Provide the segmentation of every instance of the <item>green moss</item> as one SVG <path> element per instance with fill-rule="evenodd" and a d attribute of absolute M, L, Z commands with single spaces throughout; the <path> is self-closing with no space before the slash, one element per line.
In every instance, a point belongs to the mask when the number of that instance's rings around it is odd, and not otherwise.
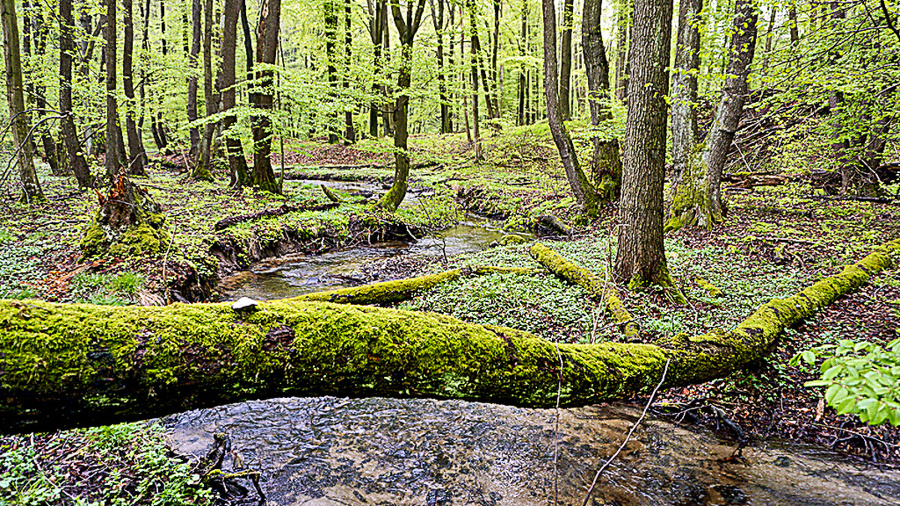
<path fill-rule="evenodd" d="M 722 291 L 717 287 L 700 277 L 695 277 L 695 283 L 709 294 L 709 296 L 714 298 L 722 296 Z"/>
<path fill-rule="evenodd" d="M 0 395 L 5 401 L 0 410 L 2 430 L 21 429 L 31 420 L 54 428 L 66 423 L 114 422 L 124 417 L 151 416 L 170 410 L 269 395 L 300 394 L 438 396 L 537 406 L 554 406 L 561 376 L 560 402 L 568 406 L 649 392 L 659 379 L 663 364 L 671 359 L 665 386 L 680 386 L 719 377 L 762 357 L 786 327 L 824 307 L 889 266 L 900 249 L 900 240 L 885 244 L 864 259 L 786 299 L 776 299 L 764 305 L 731 331 L 718 330 L 695 337 L 678 336 L 652 345 L 607 343 L 593 345 L 555 344 L 531 334 L 511 329 L 467 324 L 451 317 L 378 308 L 286 300 L 258 304 L 253 310 L 235 312 L 226 304 L 176 304 L 165 307 L 116 307 L 0 300 Z"/>

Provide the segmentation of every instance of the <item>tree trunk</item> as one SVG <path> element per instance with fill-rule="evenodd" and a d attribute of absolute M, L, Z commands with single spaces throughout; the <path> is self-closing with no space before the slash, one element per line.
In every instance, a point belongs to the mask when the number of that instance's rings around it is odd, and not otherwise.
<path fill-rule="evenodd" d="M 519 77 L 517 97 L 518 108 L 517 109 L 517 125 L 522 127 L 526 122 L 526 113 L 525 109 L 526 105 L 527 81 L 527 73 L 524 61 L 527 49 L 528 27 L 528 0 L 523 0 L 521 12 L 521 27 L 519 44 L 520 52 L 520 56 L 523 61 L 519 71 Z"/>
<path fill-rule="evenodd" d="M 262 190 L 280 194 L 282 189 L 274 174 L 270 159 L 272 134 L 271 121 L 269 114 L 273 107 L 273 94 L 271 89 L 274 84 L 272 71 L 266 70 L 259 70 L 256 77 L 260 82 L 258 91 L 254 92 L 255 102 L 254 107 L 260 111 L 253 119 L 254 163 L 252 185 Z M 281 0 L 264 0 L 262 6 L 258 23 L 257 36 L 256 61 L 260 63 L 275 64 L 279 37 Z"/>
<path fill-rule="evenodd" d="M 4 41 L 4 55 L 8 109 L 13 126 L 12 130 L 16 162 L 18 166 L 20 178 L 23 189 L 22 201 L 28 203 L 37 200 L 43 200 L 44 196 L 37 176 L 33 160 L 32 145 L 29 135 L 29 117 L 25 107 L 18 23 L 15 8 L 15 0 L 0 0 L 0 12 Z"/>
<path fill-rule="evenodd" d="M 203 15 L 204 21 L 202 42 L 203 48 L 203 85 L 205 104 L 205 116 L 208 117 L 217 114 L 219 98 L 213 88 L 212 53 L 213 13 L 213 0 L 205 0 L 203 7 Z M 213 155 L 213 146 L 216 123 L 208 121 L 204 126 L 199 152 L 199 156 L 192 161 L 191 177 L 196 180 L 213 181 L 213 175 L 211 171 Z"/>
<path fill-rule="evenodd" d="M 75 50 L 73 37 L 74 25 L 74 20 L 72 12 L 72 0 L 60 0 L 60 43 L 60 71 L 59 88 L 60 112 L 63 117 L 60 121 L 61 136 L 66 148 L 65 150 L 68 161 L 67 165 L 74 173 L 79 188 L 93 187 L 93 180 L 79 144 L 72 109 L 72 56 Z"/>
<path fill-rule="evenodd" d="M 237 26 L 242 0 L 225 0 L 223 10 L 223 24 L 221 52 L 222 58 L 220 92 L 222 96 L 222 106 L 223 112 L 228 112 L 236 106 L 236 91 L 234 87 L 236 80 L 236 64 Z M 242 187 L 248 183 L 248 169 L 241 141 L 236 131 L 231 131 L 237 122 L 236 116 L 232 114 L 224 116 L 222 124 L 229 166 L 230 176 L 230 186 L 237 188 Z"/>
<path fill-rule="evenodd" d="M 146 155 L 134 115 L 134 110 L 136 106 L 133 81 L 133 41 L 134 37 L 133 18 L 133 0 L 123 0 L 124 16 L 124 39 L 122 63 L 123 81 L 124 92 L 126 97 L 126 128 L 129 150 L 127 174 L 137 176 L 145 176 Z"/>
<path fill-rule="evenodd" d="M 589 92 L 588 98 L 592 125 L 597 129 L 603 123 L 612 119 L 610 108 L 610 99 L 609 66 L 602 37 L 601 19 L 602 15 L 602 0 L 585 0 L 584 5 L 582 25 L 582 45 Z M 616 198 L 621 182 L 622 170 L 619 152 L 619 141 L 615 138 L 602 138 L 596 134 L 592 137 L 593 153 L 591 165 L 591 173 L 598 197 L 603 201 L 611 201 Z"/>
<path fill-rule="evenodd" d="M 337 56 L 336 52 L 338 19 L 335 4 L 337 0 L 325 0 L 324 5 L 324 17 L 326 52 L 326 72 L 329 88 L 330 102 L 335 103 L 339 94 L 337 70 Z M 331 144 L 337 143 L 339 139 L 336 126 L 337 122 L 337 111 L 333 111 L 329 116 L 328 137 L 328 142 Z"/>
<path fill-rule="evenodd" d="M 667 108 L 665 97 L 668 91 L 668 71 L 671 40 L 672 0 L 636 0 L 634 7 L 634 19 L 646 21 L 633 24 L 629 55 L 630 67 L 622 190 L 619 209 L 619 227 L 615 268 L 616 276 L 634 288 L 651 284 L 670 286 L 671 282 L 667 267 L 663 241 L 663 189 L 665 166 Z"/>
<path fill-rule="evenodd" d="M 743 105 L 749 94 L 748 79 L 755 50 L 756 43 L 758 14 L 754 0 L 736 0 L 734 29 L 730 49 L 730 56 L 720 104 L 706 144 L 706 148 L 703 154 L 703 162 L 707 168 L 707 194 L 710 204 L 711 222 L 722 222 L 725 211 L 721 193 L 721 180 L 727 156 L 730 149 L 742 115 Z"/>
<path fill-rule="evenodd" d="M 348 97 L 350 93 L 350 77 L 349 75 L 352 62 L 352 0 L 345 0 L 344 5 L 344 37 L 345 51 L 343 85 Z M 346 143 L 351 144 L 356 143 L 356 132 L 354 124 L 353 111 L 353 106 L 350 106 L 345 112 L 345 129 L 344 138 Z"/>
<path fill-rule="evenodd" d="M 574 8 L 574 0 L 564 0 L 562 18 L 559 69 L 559 110 L 562 121 L 567 121 L 571 119 L 571 81 L 572 59 L 572 35 L 574 20 L 573 14 Z"/>
<path fill-rule="evenodd" d="M 377 0 L 373 6 L 371 0 L 367 0 L 367 5 L 369 17 L 369 32 L 373 45 L 373 78 L 372 93 L 373 99 L 369 107 L 369 133 L 371 137 L 379 137 L 378 125 L 380 110 L 379 101 L 374 98 L 381 91 L 378 82 L 383 69 L 382 54 L 384 20 L 386 4 L 386 0 Z"/>
<path fill-rule="evenodd" d="M 120 149 L 118 145 L 120 131 L 117 127 L 116 70 L 117 61 L 116 36 L 116 0 L 106 0 L 107 5 L 106 42 L 104 49 L 105 54 L 104 58 L 106 67 L 106 154 L 105 165 L 108 178 L 111 184 L 113 179 L 119 172 L 120 166 L 118 154 Z"/>
<path fill-rule="evenodd" d="M 49 125 L 46 121 L 41 121 L 43 117 L 47 115 L 48 104 L 46 98 L 46 87 L 43 83 L 43 79 L 35 79 L 30 76 L 25 77 L 36 82 L 34 86 L 34 98 L 37 117 L 37 123 L 43 123 L 40 129 L 41 135 L 41 144 L 44 155 L 44 159 L 48 164 L 53 175 L 61 176 L 66 173 L 66 168 L 61 159 L 62 153 L 58 152 L 57 145 L 52 138 Z M 42 8 L 37 6 L 31 17 L 34 51 L 36 55 L 44 55 L 46 50 L 46 41 L 48 30 L 44 25 L 44 17 Z"/>
<path fill-rule="evenodd" d="M 189 123 L 195 123 L 198 119 L 198 78 L 196 73 L 201 45 L 202 21 L 201 17 L 202 13 L 201 0 L 192 0 L 192 36 L 189 59 L 189 65 L 191 74 L 188 80 L 188 97 L 187 114 Z M 190 140 L 191 144 L 189 156 L 195 163 L 200 154 L 200 146 L 201 140 L 198 127 L 193 126 L 189 128 Z"/>
<path fill-rule="evenodd" d="M 597 213 L 598 199 L 595 190 L 584 174 L 580 167 L 576 150 L 563 122 L 558 95 L 558 80 L 556 64 L 556 18 L 554 5 L 552 0 L 543 0 L 544 72 L 544 85 L 547 107 L 547 113 L 550 130 L 560 155 L 570 187 L 577 202 L 589 216 Z"/>
<path fill-rule="evenodd" d="M 469 16 L 470 25 L 469 29 L 470 37 L 470 50 L 471 56 L 470 63 L 472 86 L 472 110 L 473 138 L 476 163 L 483 158 L 482 151 L 480 130 L 479 93 L 478 58 L 479 47 L 477 25 L 474 0 L 467 0 L 466 6 Z"/>
<path fill-rule="evenodd" d="M 398 0 L 392 0 L 390 5 L 394 21 L 397 28 L 401 45 L 401 60 L 398 72 L 398 87 L 399 93 L 394 106 L 394 119 L 395 173 L 392 187 L 384 197 L 378 202 L 377 207 L 392 212 L 396 210 L 403 201 L 407 190 L 410 165 L 408 147 L 408 127 L 409 89 L 411 82 L 412 60 L 412 47 L 415 35 L 420 26 L 426 0 L 411 1 L 407 3 L 407 12 L 404 20 Z"/>
<path fill-rule="evenodd" d="M 617 11 L 617 39 L 616 78 L 616 96 L 621 102 L 625 102 L 627 98 L 628 86 L 627 48 L 630 39 L 633 16 L 633 3 L 628 0 L 618 0 Z"/>
<path fill-rule="evenodd" d="M 437 38 L 436 56 L 438 68 L 438 82 L 440 111 L 441 133 L 444 134 L 450 133 L 450 118 L 449 103 L 447 95 L 447 80 L 444 67 L 444 38 L 445 0 L 437 0 L 437 10 L 432 3 L 431 7 L 433 24 Z"/>
<path fill-rule="evenodd" d="M 697 76 L 700 64 L 700 48 L 699 17 L 702 10 L 702 0 L 681 0 L 679 12 L 679 25 L 673 77 L 671 106 L 673 145 L 672 155 L 674 171 L 672 208 L 665 226 L 665 230 L 675 230 L 686 225 L 707 227 L 711 225 L 705 221 L 708 215 L 706 193 L 706 174 L 701 170 L 697 142 L 697 121 L 696 108 L 698 97 L 698 83 Z"/>
<path fill-rule="evenodd" d="M 799 32 L 798 19 L 797 15 L 796 6 L 794 2 L 790 2 L 788 6 L 788 19 L 790 36 L 791 44 L 795 45 L 799 43 Z"/>
<path fill-rule="evenodd" d="M 453 398 L 540 407 L 585 405 L 648 393 L 660 381 L 664 364 L 669 364 L 663 388 L 681 387 L 722 377 L 763 358 L 786 327 L 811 316 L 891 265 L 891 255 L 900 251 L 900 240 L 882 246 L 862 260 L 788 298 L 770 301 L 731 330 L 718 329 L 700 336 L 673 336 L 651 344 L 556 344 L 529 333 L 509 328 L 468 324 L 451 317 L 371 307 L 288 300 L 268 302 L 237 311 L 225 304 L 179 304 L 162 307 L 125 307 L 0 300 L 0 317 L 5 331 L 0 336 L 0 370 L 5 374 L 0 389 L 0 432 L 41 431 L 154 417 L 169 413 L 249 399 L 291 395 L 398 396 Z"/>

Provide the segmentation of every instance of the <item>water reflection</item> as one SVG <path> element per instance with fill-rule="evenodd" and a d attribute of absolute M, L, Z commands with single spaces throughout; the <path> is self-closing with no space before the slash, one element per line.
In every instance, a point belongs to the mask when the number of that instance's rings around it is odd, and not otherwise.
<path fill-rule="evenodd" d="M 554 502 L 554 483 L 558 480 L 558 504 L 580 504 L 596 469 L 620 444 L 639 411 L 625 407 L 593 407 L 561 410 L 558 463 L 554 464 L 554 411 L 465 402 L 412 399 L 342 399 L 325 397 L 304 399 L 288 398 L 249 402 L 173 415 L 163 421 L 171 431 L 171 442 L 179 451 L 200 456 L 210 447 L 214 432 L 227 432 L 245 464 L 262 472 L 262 486 L 271 505 L 406 504 L 548 505 Z M 861 469 L 828 452 L 794 446 L 758 445 L 744 450 L 745 460 L 729 460 L 734 447 L 705 432 L 694 432 L 659 420 L 645 420 L 619 457 L 602 476 L 591 503 L 598 505 L 643 505 L 764 504 L 793 505 L 896 504 L 900 493 L 900 474 Z"/>

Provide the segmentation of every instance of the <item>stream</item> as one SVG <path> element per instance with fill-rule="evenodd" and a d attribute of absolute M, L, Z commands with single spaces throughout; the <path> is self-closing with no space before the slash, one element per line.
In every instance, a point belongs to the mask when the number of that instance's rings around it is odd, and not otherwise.
<path fill-rule="evenodd" d="M 211 446 L 215 432 L 228 434 L 232 450 L 222 469 L 231 469 L 234 453 L 250 468 L 261 472 L 260 484 L 270 505 L 554 505 L 581 504 L 597 469 L 616 451 L 641 410 L 619 405 L 560 410 L 558 447 L 554 445 L 555 410 L 521 408 L 470 402 L 417 399 L 346 399 L 325 397 L 317 398 L 288 398 L 254 401 L 172 415 L 162 420 L 170 432 L 170 443 L 178 452 L 202 457 Z M 836 454 L 811 447 L 764 442 L 743 449 L 743 458 L 731 458 L 735 447 L 704 430 L 694 430 L 651 418 L 644 420 L 623 450 L 598 480 L 590 505 L 896 505 L 900 496 L 900 473 L 857 466 Z M 248 481 L 249 498 L 256 496 Z"/>
<path fill-rule="evenodd" d="M 622 404 L 560 409 L 555 445 L 556 411 L 450 400 L 319 397 L 252 401 L 171 415 L 160 420 L 169 432 L 169 443 L 179 453 L 203 457 L 213 445 L 213 433 L 227 433 L 231 448 L 222 468 L 228 472 L 242 468 L 234 459 L 259 472 L 266 505 L 581 505 L 598 468 L 614 454 L 641 410 Z M 643 421 L 623 450 L 598 480 L 589 504 L 599 506 L 662 505 L 900 505 L 900 472 L 861 466 L 837 454 L 817 448 L 776 442 L 755 442 L 734 458 L 735 444 L 708 432 L 649 417 Z M 487 220 L 474 218 L 460 225 L 414 243 L 394 242 L 307 256 L 299 255 L 270 260 L 222 281 L 219 289 L 230 301 L 242 296 L 269 300 L 359 284 L 367 264 L 401 255 L 421 257 L 459 254 L 482 250 L 504 235 Z M 336 189 L 371 189 L 371 183 L 330 183 Z M 254 487 L 244 479 L 250 503 L 256 505 Z"/>

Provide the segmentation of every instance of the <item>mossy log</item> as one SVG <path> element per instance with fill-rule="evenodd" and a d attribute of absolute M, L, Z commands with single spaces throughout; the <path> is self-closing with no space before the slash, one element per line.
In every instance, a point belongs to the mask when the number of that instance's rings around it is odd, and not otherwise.
<path fill-rule="evenodd" d="M 434 274 L 370 284 L 360 286 L 306 294 L 290 299 L 294 301 L 312 301 L 362 305 L 395 303 L 410 299 L 418 292 L 429 290 L 437 285 L 455 280 L 461 277 L 499 273 L 530 274 L 536 272 L 535 269 L 523 268 L 512 268 L 489 266 L 480 266 L 471 268 L 455 269 Z"/>
<path fill-rule="evenodd" d="M 592 298 L 605 304 L 606 309 L 615 322 L 623 324 L 623 334 L 629 338 L 636 336 L 640 332 L 637 323 L 624 306 L 613 284 L 605 283 L 588 270 L 574 264 L 542 244 L 536 243 L 530 249 L 530 253 L 533 258 L 557 276 L 586 290 Z"/>
<path fill-rule="evenodd" d="M 671 359 L 664 387 L 698 383 L 719 377 L 763 356 L 785 328 L 862 285 L 869 277 L 891 265 L 891 256 L 900 251 L 900 240 L 883 245 L 863 260 L 789 298 L 766 303 L 734 329 L 693 337 L 679 336 L 653 344 L 556 345 L 537 336 L 513 329 L 468 324 L 447 316 L 370 307 L 339 305 L 321 302 L 272 301 L 238 313 L 226 304 L 176 304 L 165 307 L 118 307 L 26 301 L 0 300 L 0 430 L 4 431 L 41 430 L 91 424 L 105 424 L 245 399 L 287 395 L 402 396 L 455 398 L 529 406 L 555 406 L 558 390 L 562 406 L 578 405 L 649 392 L 660 379 L 663 365 Z"/>

